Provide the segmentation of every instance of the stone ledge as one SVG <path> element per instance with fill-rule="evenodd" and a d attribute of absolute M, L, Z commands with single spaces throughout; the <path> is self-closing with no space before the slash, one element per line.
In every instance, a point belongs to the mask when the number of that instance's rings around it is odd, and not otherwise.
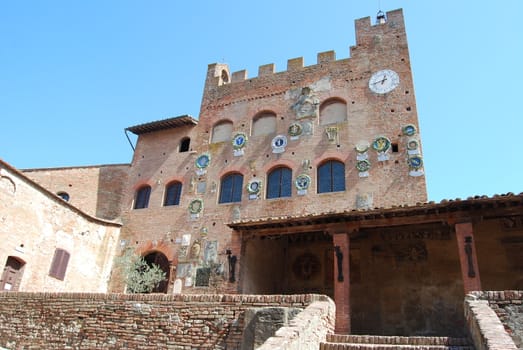
<path fill-rule="evenodd" d="M 314 302 L 292 320 L 289 326 L 282 327 L 276 332 L 275 336 L 271 337 L 260 347 L 256 350 L 315 350 L 319 349 L 321 342 L 325 341 L 327 334 L 334 332 L 335 312 L 335 305 L 333 301 L 327 298 L 327 300 Z"/>
<path fill-rule="evenodd" d="M 505 297 L 499 292 L 474 292 L 466 296 L 465 303 L 465 317 L 474 345 L 477 350 L 517 350 L 515 343 L 505 330 L 503 325 L 494 311 L 489 305 L 487 298 L 481 299 L 482 296 L 493 297 Z"/>
<path fill-rule="evenodd" d="M 204 302 L 252 304 L 259 303 L 262 305 L 269 303 L 283 304 L 309 304 L 318 301 L 325 301 L 330 300 L 327 296 L 316 294 L 284 295 L 252 295 L 230 294 L 134 294 L 112 293 L 67 293 L 45 292 L 40 293 L 24 292 L 0 292 L 0 299 L 54 299 L 93 300 L 98 300 L 103 301 L 108 300 L 115 301 L 119 300 L 124 301 L 164 301 L 189 303 L 194 302 Z"/>

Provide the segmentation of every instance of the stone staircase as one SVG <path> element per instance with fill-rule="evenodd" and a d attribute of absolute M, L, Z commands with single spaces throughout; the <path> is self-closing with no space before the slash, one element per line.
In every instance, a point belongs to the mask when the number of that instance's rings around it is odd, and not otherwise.
<path fill-rule="evenodd" d="M 412 350 L 476 350 L 471 342 L 466 338 L 436 337 L 412 337 L 390 336 L 354 335 L 348 335 L 328 334 L 325 342 L 320 343 L 320 350 L 389 350 L 393 349 Z"/>

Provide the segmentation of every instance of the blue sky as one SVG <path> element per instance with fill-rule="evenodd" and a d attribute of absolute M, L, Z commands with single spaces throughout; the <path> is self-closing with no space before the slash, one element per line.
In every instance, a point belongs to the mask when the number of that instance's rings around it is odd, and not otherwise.
<path fill-rule="evenodd" d="M 267 0 L 262 2 L 218 1 L 98 1 L 0 1 L 0 158 L 18 168 L 32 168 L 129 163 L 132 157 L 132 150 L 122 130 L 128 126 L 185 114 L 198 116 L 205 75 L 208 63 L 221 62 L 228 63 L 232 71 L 247 69 L 251 77 L 256 76 L 259 64 L 275 63 L 277 71 L 285 70 L 287 59 L 303 56 L 307 65 L 315 64 L 317 52 L 336 50 L 338 59 L 348 57 L 349 47 L 355 44 L 354 19 L 375 15 L 380 8 L 385 11 L 404 8 L 420 125 L 429 199 L 436 201 L 480 195 L 523 192 L 521 138 L 523 130 L 523 0 L 489 2 L 455 1 L 382 1 L 326 0 L 322 2 Z"/>

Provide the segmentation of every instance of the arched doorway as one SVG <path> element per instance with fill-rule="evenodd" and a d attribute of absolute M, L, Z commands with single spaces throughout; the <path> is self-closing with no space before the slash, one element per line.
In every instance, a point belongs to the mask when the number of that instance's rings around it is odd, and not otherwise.
<path fill-rule="evenodd" d="M 17 257 L 9 256 L 3 271 L 2 276 L 0 280 L 0 291 L 18 291 L 19 287 L 23 273 L 25 262 Z"/>
<path fill-rule="evenodd" d="M 146 261 L 148 265 L 157 264 L 165 273 L 165 279 L 156 286 L 152 291 L 152 293 L 167 293 L 168 286 L 168 282 L 170 277 L 170 273 L 169 262 L 166 256 L 160 252 L 156 251 L 148 254 L 144 256 L 144 260 Z"/>

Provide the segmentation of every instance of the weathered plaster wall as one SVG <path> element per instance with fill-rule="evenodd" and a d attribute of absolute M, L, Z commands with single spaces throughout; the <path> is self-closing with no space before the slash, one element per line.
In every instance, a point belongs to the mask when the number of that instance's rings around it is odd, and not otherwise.
<path fill-rule="evenodd" d="M 242 335 L 244 327 L 244 315 L 247 309 L 271 306 L 276 307 L 290 307 L 304 309 L 310 305 L 321 304 L 320 309 L 309 310 L 310 318 L 306 315 L 298 328 L 304 332 L 300 334 L 302 341 L 324 339 L 324 334 L 333 328 L 333 301 L 324 296 L 316 295 L 295 295 L 291 296 L 271 295 L 169 295 L 147 294 L 138 295 L 110 294 L 0 293 L 0 345 L 9 348 L 39 347 L 44 348 L 107 349 L 137 348 L 144 349 L 239 349 L 242 342 Z M 309 319 L 311 324 L 307 325 Z"/>
<path fill-rule="evenodd" d="M 37 292 L 46 291 L 81 291 L 102 292 L 106 291 L 119 236 L 120 224 L 101 220 L 91 217 L 65 202 L 58 197 L 39 186 L 5 163 L 0 162 L 0 234 L 2 241 L 0 248 L 0 263 L 3 267 L 10 256 L 24 263 L 22 276 L 18 285 L 20 290 Z M 56 248 L 64 249 L 71 255 L 63 282 L 50 276 L 49 271 Z"/>
<path fill-rule="evenodd" d="M 462 304 L 464 296 L 457 245 L 454 234 L 449 226 L 437 224 L 426 225 L 402 226 L 361 230 L 360 237 L 351 240 L 351 259 L 350 263 L 351 287 L 351 322 L 353 334 L 406 335 L 441 336 L 462 336 L 465 332 Z"/>

